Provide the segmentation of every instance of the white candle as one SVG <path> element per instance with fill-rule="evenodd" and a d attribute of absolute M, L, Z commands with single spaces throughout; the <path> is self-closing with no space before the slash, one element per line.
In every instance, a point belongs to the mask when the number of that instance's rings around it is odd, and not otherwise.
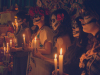
<path fill-rule="evenodd" d="M 57 54 L 55 54 L 54 62 L 55 70 L 55 75 L 57 75 Z"/>
<path fill-rule="evenodd" d="M 9 43 L 7 43 L 7 53 L 9 50 Z"/>
<path fill-rule="evenodd" d="M 37 47 L 36 42 L 36 36 L 35 38 L 35 52 Z"/>
<path fill-rule="evenodd" d="M 23 43 L 25 46 L 25 34 L 23 34 Z"/>
<path fill-rule="evenodd" d="M 10 47 L 12 47 L 12 39 L 10 39 Z"/>
<path fill-rule="evenodd" d="M 63 73 L 63 57 L 62 52 L 62 48 L 60 49 L 59 62 L 59 74 L 62 75 Z"/>
<path fill-rule="evenodd" d="M 6 47 L 4 47 L 4 56 L 6 52 Z"/>

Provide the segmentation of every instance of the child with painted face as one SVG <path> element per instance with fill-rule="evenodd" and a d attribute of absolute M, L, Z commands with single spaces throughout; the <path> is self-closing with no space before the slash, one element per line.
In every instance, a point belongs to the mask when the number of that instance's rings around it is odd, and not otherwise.
<path fill-rule="evenodd" d="M 52 56 L 53 56 L 52 54 L 54 53 L 52 49 L 53 41 L 53 34 L 52 29 L 51 29 L 47 26 L 49 26 L 49 10 L 44 8 L 38 7 L 33 7 L 29 9 L 29 13 L 33 20 L 33 24 L 38 26 L 39 28 L 39 30 L 37 32 L 35 37 L 33 39 L 32 37 L 32 42 L 31 47 L 26 47 L 23 49 L 28 49 L 32 51 L 33 52 L 30 52 L 28 60 L 27 71 L 26 70 L 27 74 L 28 75 L 50 75 L 52 71 L 52 67 L 54 67 L 49 63 L 43 60 L 46 60 L 42 57 L 53 58 Z"/>
<path fill-rule="evenodd" d="M 95 38 L 93 47 L 91 48 L 93 49 L 88 50 L 86 53 L 82 54 L 81 58 L 80 56 L 80 61 L 79 66 L 80 68 L 84 68 L 85 69 L 82 73 L 82 75 L 100 75 L 100 66 L 99 68 L 100 64 L 100 0 L 84 0 L 83 5 L 82 13 L 83 19 L 80 19 L 83 29 L 83 31 L 87 33 L 91 33 Z"/>
<path fill-rule="evenodd" d="M 19 28 L 16 34 L 15 35 L 17 42 L 17 47 L 11 47 L 10 51 L 13 55 L 13 71 L 12 75 L 25 75 L 26 73 L 27 61 L 28 55 L 28 51 L 27 53 L 24 49 L 23 51 L 22 44 L 24 42 L 23 39 L 23 34 L 25 34 L 25 39 L 26 43 L 29 43 L 29 41 L 31 37 L 31 32 L 29 28 L 28 27 L 29 19 L 30 19 L 28 14 L 27 16 L 27 13 L 23 11 L 19 11 L 16 15 L 17 16 L 18 28 Z"/>

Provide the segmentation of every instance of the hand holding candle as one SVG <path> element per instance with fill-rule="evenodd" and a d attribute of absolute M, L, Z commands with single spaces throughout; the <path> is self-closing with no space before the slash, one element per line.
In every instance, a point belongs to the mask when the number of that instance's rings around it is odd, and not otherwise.
<path fill-rule="evenodd" d="M 57 54 L 55 54 L 54 62 L 55 70 L 55 75 L 57 75 Z"/>
<path fill-rule="evenodd" d="M 62 75 L 63 73 L 63 57 L 62 52 L 62 48 L 60 49 L 59 62 L 59 74 Z"/>

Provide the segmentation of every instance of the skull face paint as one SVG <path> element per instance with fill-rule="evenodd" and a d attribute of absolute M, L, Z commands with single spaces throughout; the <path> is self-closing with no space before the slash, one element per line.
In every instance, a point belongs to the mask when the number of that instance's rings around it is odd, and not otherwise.
<path fill-rule="evenodd" d="M 34 25 L 38 25 L 39 22 L 40 24 L 41 20 L 41 18 L 38 14 L 37 16 L 34 16 L 33 23 Z"/>
<path fill-rule="evenodd" d="M 59 25 L 59 21 L 57 21 L 57 19 L 55 15 L 53 14 L 51 17 L 51 21 L 52 27 L 55 31 L 56 30 L 60 24 Z"/>

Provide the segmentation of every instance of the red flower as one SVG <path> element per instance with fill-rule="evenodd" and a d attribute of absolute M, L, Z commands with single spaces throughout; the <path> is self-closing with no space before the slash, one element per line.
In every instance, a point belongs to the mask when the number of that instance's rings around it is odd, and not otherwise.
<path fill-rule="evenodd" d="M 34 17 L 34 13 L 35 15 L 34 11 L 35 9 L 33 7 L 29 9 L 29 12 L 30 16 Z"/>
<path fill-rule="evenodd" d="M 37 14 L 39 11 L 39 7 L 35 7 L 35 13 Z"/>
<path fill-rule="evenodd" d="M 59 21 L 64 19 L 64 14 L 63 13 L 61 14 L 57 14 L 57 20 Z"/>
<path fill-rule="evenodd" d="M 42 10 L 40 10 L 39 13 L 41 16 L 44 16 L 44 11 Z"/>
<path fill-rule="evenodd" d="M 45 10 L 45 14 L 48 15 L 49 15 L 49 9 L 47 7 Z"/>

